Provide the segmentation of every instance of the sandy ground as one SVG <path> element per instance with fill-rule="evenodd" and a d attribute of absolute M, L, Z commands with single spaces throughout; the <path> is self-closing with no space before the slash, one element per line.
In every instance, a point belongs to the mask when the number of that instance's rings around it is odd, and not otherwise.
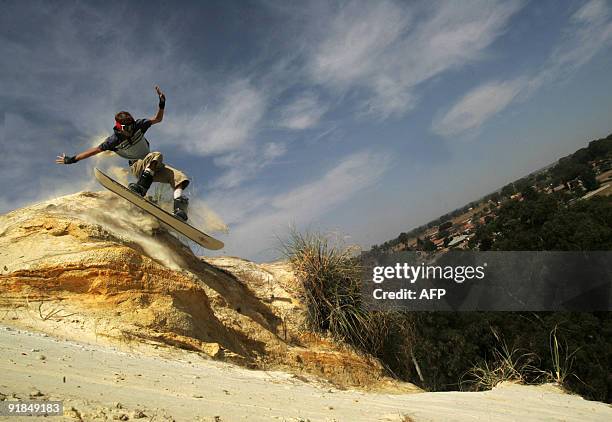
<path fill-rule="evenodd" d="M 565 394 L 552 385 L 535 387 L 503 384 L 489 392 L 471 393 L 428 393 L 397 395 L 338 390 L 318 383 L 306 382 L 299 377 L 281 372 L 253 371 L 225 363 L 208 360 L 195 353 L 182 350 L 141 346 L 138 351 L 128 352 L 106 345 L 94 345 L 57 339 L 46 335 L 0 325 L 0 400 L 31 399 L 64 400 L 64 417 L 48 417 L 47 420 L 85 420 L 218 421 L 402 421 L 597 421 L 612 420 L 612 408 L 606 404 L 587 401 L 577 396 Z M 32 420 L 32 417 L 10 417 L 11 421 Z"/>

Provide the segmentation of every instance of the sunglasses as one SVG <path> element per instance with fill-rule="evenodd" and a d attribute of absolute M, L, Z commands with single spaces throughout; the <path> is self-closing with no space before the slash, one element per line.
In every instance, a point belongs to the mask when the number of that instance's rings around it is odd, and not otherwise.
<path fill-rule="evenodd" d="M 119 130 L 126 131 L 130 132 L 129 131 L 133 130 L 134 126 L 134 123 L 126 124 L 122 124 L 118 122 L 116 122 L 115 127 Z"/>

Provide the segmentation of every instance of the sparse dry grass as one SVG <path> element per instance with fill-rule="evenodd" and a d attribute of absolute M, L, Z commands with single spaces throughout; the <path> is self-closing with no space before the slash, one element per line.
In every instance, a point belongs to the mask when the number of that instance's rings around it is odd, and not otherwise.
<path fill-rule="evenodd" d="M 561 346 L 557 336 L 557 326 L 550 332 L 550 349 L 553 366 L 552 370 L 542 370 L 539 364 L 541 360 L 535 353 L 524 352 L 519 349 L 510 348 L 507 344 L 495 330 L 491 330 L 500 344 L 493 352 L 494 359 L 491 363 L 484 361 L 474 365 L 464 376 L 460 384 L 469 384 L 475 390 L 486 390 L 491 389 L 501 382 L 508 381 L 524 384 L 537 384 L 553 382 L 563 387 L 568 377 L 575 376 L 571 372 L 574 356 L 579 350 L 570 351 L 567 345 Z"/>
<path fill-rule="evenodd" d="M 549 375 L 550 378 L 556 383 L 563 386 L 568 378 L 571 376 L 576 376 L 571 371 L 575 356 L 579 349 L 570 352 L 567 343 L 561 346 L 557 336 L 557 327 L 556 325 L 550 334 L 550 348 L 553 364 L 553 368 Z"/>
<path fill-rule="evenodd" d="M 542 379 L 546 374 L 533 364 L 539 362 L 539 358 L 536 354 L 509 347 L 505 341 L 496 331 L 492 329 L 493 334 L 499 343 L 499 346 L 493 350 L 493 361 L 491 362 L 484 360 L 476 364 L 462 377 L 461 384 L 466 384 L 477 390 L 489 390 L 502 382 L 509 381 L 524 384 L 533 383 L 534 380 Z"/>
<path fill-rule="evenodd" d="M 376 355 L 380 353 L 387 333 L 389 329 L 390 321 L 382 315 L 369 312 L 362 303 L 361 288 L 361 266 L 358 260 L 354 257 L 351 249 L 334 243 L 321 233 L 310 233 L 302 234 L 292 230 L 289 239 L 282 244 L 284 256 L 291 262 L 302 287 L 301 295 L 307 310 L 306 320 L 311 330 L 319 332 L 329 333 L 334 339 L 348 343 L 362 350 Z"/>

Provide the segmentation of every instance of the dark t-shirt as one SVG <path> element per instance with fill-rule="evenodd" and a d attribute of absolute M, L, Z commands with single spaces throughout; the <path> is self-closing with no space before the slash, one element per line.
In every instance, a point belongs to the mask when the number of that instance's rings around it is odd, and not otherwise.
<path fill-rule="evenodd" d="M 109 150 L 112 151 L 116 151 L 119 144 L 120 144 L 126 139 L 121 132 L 114 128 L 114 133 L 108 137 L 107 137 L 105 141 L 99 145 L 100 149 L 103 151 Z M 134 135 L 139 131 L 143 134 L 150 128 L 152 124 L 149 119 L 139 119 L 135 121 Z"/>

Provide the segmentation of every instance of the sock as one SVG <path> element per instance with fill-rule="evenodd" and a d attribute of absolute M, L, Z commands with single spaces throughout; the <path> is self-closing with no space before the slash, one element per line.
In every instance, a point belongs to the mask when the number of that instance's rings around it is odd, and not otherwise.
<path fill-rule="evenodd" d="M 174 196 L 173 194 L 174 199 L 176 199 L 182 196 L 183 190 L 182 188 L 176 188 L 174 191 Z"/>

